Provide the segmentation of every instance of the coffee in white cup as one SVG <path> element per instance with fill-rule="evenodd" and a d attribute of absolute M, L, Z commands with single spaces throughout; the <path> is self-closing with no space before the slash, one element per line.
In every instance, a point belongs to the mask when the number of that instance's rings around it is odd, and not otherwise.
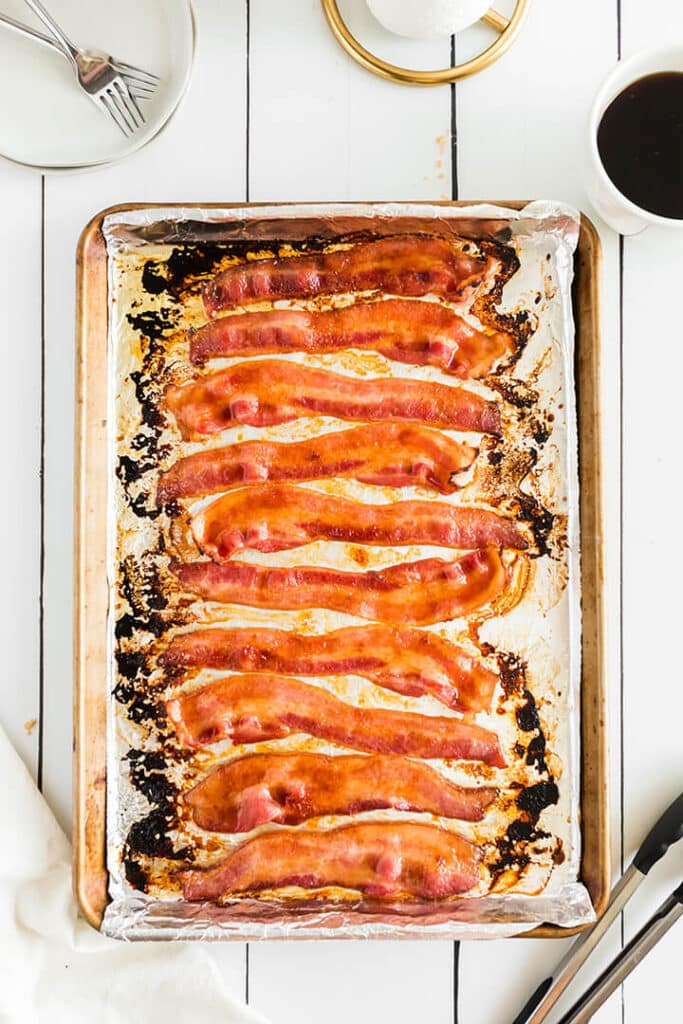
<path fill-rule="evenodd" d="M 636 233 L 653 224 L 683 228 L 683 46 L 637 55 L 619 63 L 609 76 L 598 93 L 591 112 L 589 129 L 590 171 L 588 186 L 591 201 L 602 217 L 616 230 L 625 234 Z"/>

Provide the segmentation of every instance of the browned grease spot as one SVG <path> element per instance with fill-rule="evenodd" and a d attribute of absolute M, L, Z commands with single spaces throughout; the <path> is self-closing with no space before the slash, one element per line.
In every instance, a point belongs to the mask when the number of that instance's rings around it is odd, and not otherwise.
<path fill-rule="evenodd" d="M 361 567 L 366 567 L 369 563 L 369 554 L 367 550 L 358 546 L 351 546 L 348 552 L 352 560 Z"/>

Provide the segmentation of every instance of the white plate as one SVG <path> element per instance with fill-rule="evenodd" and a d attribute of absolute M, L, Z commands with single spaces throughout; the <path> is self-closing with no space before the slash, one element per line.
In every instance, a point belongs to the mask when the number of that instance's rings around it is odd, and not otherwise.
<path fill-rule="evenodd" d="M 147 124 L 131 138 L 126 138 L 106 113 L 101 111 L 80 91 L 69 63 L 46 46 L 12 32 L 0 24 L 0 154 L 10 160 L 45 171 L 73 170 L 113 163 L 136 151 L 157 135 L 175 111 L 188 86 L 194 56 L 195 30 L 191 0 L 118 0 L 114 3 L 102 3 L 89 0 L 47 0 L 50 12 L 76 44 L 105 50 L 119 59 L 159 75 L 161 80 L 153 97 L 139 103 Z M 19 0 L 3 0 L 1 12 L 44 31 L 29 8 Z"/>

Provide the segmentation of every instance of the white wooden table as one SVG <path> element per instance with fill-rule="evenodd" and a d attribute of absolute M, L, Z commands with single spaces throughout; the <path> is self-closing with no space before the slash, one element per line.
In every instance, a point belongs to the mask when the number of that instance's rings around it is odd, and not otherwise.
<path fill-rule="evenodd" d="M 84 175 L 47 178 L 0 162 L 0 318 L 4 356 L 1 533 L 5 550 L 0 612 L 4 633 L 0 718 L 66 830 L 71 814 L 73 356 L 74 256 L 77 237 L 88 219 L 101 208 L 123 201 L 208 201 L 563 198 L 586 210 L 582 150 L 590 98 L 618 55 L 683 39 L 683 8 L 677 0 L 533 0 L 530 20 L 512 51 L 489 71 L 454 87 L 425 90 L 389 84 L 361 70 L 337 47 L 324 22 L 318 0 L 198 0 L 200 39 L 195 75 L 185 103 L 167 133 L 122 166 Z M 680 658 L 682 555 L 680 541 L 680 396 L 683 362 L 680 310 L 673 315 L 665 298 L 680 306 L 683 235 L 656 230 L 623 240 L 599 223 L 603 244 L 603 384 L 607 520 L 606 531 L 613 850 L 615 876 L 631 857 L 644 831 L 683 784 Z M 490 943 L 407 942 L 291 942 L 225 945 L 219 952 L 232 989 L 277 1024 L 414 1023 L 506 1024 L 567 943 L 558 941 L 509 940 Z M 640 1024 L 678 1005 L 683 933 L 679 925 L 594 1019 L 602 1024 Z M 397 62 L 434 68 L 450 62 L 450 42 L 412 43 L 390 37 L 371 20 L 363 0 L 345 0 L 341 7 L 366 43 Z M 683 848 L 659 864 L 608 939 L 603 959 L 612 955 L 677 883 L 683 863 Z M 459 60 L 475 49 L 487 29 L 477 27 L 458 39 Z"/>

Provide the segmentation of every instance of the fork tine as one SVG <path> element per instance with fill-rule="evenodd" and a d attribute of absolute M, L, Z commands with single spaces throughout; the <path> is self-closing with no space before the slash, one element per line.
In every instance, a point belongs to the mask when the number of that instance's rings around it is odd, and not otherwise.
<path fill-rule="evenodd" d="M 123 70 L 127 76 L 134 76 L 151 84 L 161 82 L 160 77 L 152 73 L 128 63 L 113 59 L 112 62 L 115 66 Z"/>
<path fill-rule="evenodd" d="M 134 119 L 137 114 L 136 128 L 142 127 L 145 123 L 145 119 L 135 98 L 126 83 L 121 79 L 114 80 L 113 84 L 121 96 L 122 101 L 126 104 L 130 114 Z"/>
<path fill-rule="evenodd" d="M 120 112 L 135 132 L 140 127 L 134 107 L 130 98 L 130 94 L 123 84 L 120 84 L 119 79 L 114 79 L 109 86 L 110 94 Z"/>
<path fill-rule="evenodd" d="M 156 89 L 159 84 L 159 80 L 146 77 L 139 74 L 135 71 L 131 70 L 126 67 L 116 63 L 112 65 L 118 73 L 127 80 L 134 81 L 150 88 Z"/>
<path fill-rule="evenodd" d="M 107 95 L 112 105 L 117 111 L 120 117 L 126 125 L 128 130 L 131 135 L 135 132 L 137 126 L 128 109 L 122 102 L 118 93 L 114 88 L 112 82 L 106 89 Z"/>
<path fill-rule="evenodd" d="M 154 94 L 156 90 L 156 86 L 145 82 L 141 82 L 136 79 L 130 77 L 126 72 L 122 72 L 116 69 L 120 75 L 131 94 L 137 98 L 144 96 L 148 97 Z"/>
<path fill-rule="evenodd" d="M 146 122 L 143 114 L 138 104 L 137 99 L 126 83 L 122 80 L 119 87 L 121 88 L 123 92 L 127 92 L 131 102 L 133 105 L 139 119 L 139 127 L 144 126 Z"/>
<path fill-rule="evenodd" d="M 106 91 L 103 91 L 98 98 L 103 107 L 125 136 L 129 137 L 132 133 L 126 122 L 121 116 L 117 109 L 112 103 L 110 98 Z"/>
<path fill-rule="evenodd" d="M 127 81 L 124 75 L 124 79 L 129 88 L 131 95 L 137 99 L 148 99 L 154 95 L 155 90 L 149 87 L 140 85 L 139 83 Z"/>
<path fill-rule="evenodd" d="M 154 91 L 158 87 L 158 83 L 140 77 L 117 64 L 116 63 L 113 67 L 127 83 L 133 83 L 137 86 Z"/>

